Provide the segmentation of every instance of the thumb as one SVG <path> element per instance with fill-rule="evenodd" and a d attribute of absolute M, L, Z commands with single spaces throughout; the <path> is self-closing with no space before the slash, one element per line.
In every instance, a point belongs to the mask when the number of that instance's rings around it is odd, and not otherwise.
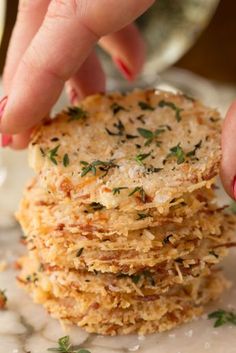
<path fill-rule="evenodd" d="M 222 182 L 226 191 L 232 198 L 236 199 L 236 100 L 231 106 L 228 111 L 225 118 L 223 126 L 222 137 L 222 153 L 221 172 L 221 176 Z"/>

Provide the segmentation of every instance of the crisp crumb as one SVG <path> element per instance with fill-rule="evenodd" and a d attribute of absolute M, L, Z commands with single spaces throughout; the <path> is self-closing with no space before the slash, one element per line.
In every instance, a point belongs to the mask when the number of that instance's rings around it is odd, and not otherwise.
<path fill-rule="evenodd" d="M 0 290 L 0 310 L 4 310 L 6 307 L 7 302 L 7 298 L 5 292 L 6 291 Z"/>

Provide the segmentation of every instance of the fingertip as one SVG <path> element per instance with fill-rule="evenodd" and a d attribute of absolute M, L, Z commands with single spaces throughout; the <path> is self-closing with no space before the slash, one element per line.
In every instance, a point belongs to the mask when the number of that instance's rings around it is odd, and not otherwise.
<path fill-rule="evenodd" d="M 236 101 L 234 101 L 230 107 L 226 115 L 223 125 L 222 136 L 221 140 L 222 150 L 222 155 L 220 175 L 222 183 L 226 191 L 230 197 L 236 199 L 236 140 Z"/>

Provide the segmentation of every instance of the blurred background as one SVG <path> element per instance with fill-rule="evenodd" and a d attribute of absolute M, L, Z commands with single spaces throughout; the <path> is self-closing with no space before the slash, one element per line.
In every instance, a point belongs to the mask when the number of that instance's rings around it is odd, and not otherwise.
<path fill-rule="evenodd" d="M 195 73 L 209 79 L 227 83 L 236 84 L 236 45 L 235 41 L 236 29 L 236 0 L 221 0 L 215 13 L 210 23 L 200 36 L 193 46 L 175 65 L 175 66 L 190 70 Z M 6 52 L 10 36 L 16 17 L 16 13 L 18 4 L 18 0 L 7 0 L 7 12 L 3 39 L 0 51 L 0 72 L 2 72 L 4 64 Z M 175 4 L 175 0 L 171 1 Z M 160 2 L 166 2 L 164 0 Z"/>

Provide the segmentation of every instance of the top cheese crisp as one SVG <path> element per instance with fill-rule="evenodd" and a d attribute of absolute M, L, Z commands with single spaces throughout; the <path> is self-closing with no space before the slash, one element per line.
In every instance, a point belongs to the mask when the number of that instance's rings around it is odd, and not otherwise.
<path fill-rule="evenodd" d="M 136 90 L 128 94 L 112 93 L 104 95 L 100 94 L 88 97 L 75 107 L 71 107 L 64 111 L 55 118 L 37 128 L 33 135 L 30 146 L 30 164 L 38 174 L 40 183 L 43 188 L 59 201 L 69 198 L 78 201 L 78 204 L 85 204 L 94 202 L 108 208 L 115 208 L 124 210 L 156 208 L 161 211 L 177 198 L 186 193 L 190 193 L 199 188 L 210 186 L 213 181 L 214 176 L 218 174 L 221 155 L 220 144 L 221 119 L 217 111 L 206 107 L 199 102 L 182 94 L 175 94 L 168 92 L 153 90 Z"/>

